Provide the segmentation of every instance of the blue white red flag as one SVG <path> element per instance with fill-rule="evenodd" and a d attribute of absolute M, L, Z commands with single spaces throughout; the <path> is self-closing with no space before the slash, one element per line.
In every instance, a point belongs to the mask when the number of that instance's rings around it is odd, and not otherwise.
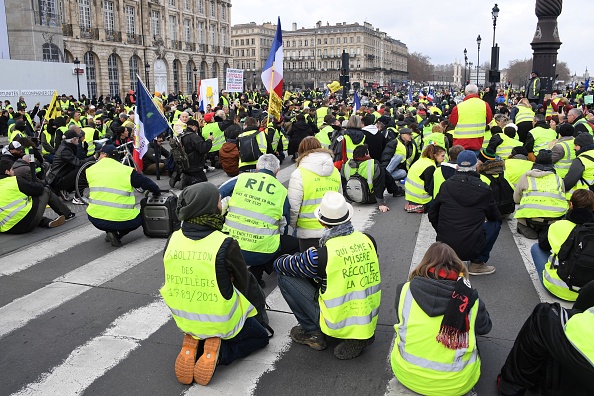
<path fill-rule="evenodd" d="M 269 93 L 269 108 L 268 113 L 279 119 L 282 107 L 283 75 L 283 47 L 281 23 L 279 17 L 275 36 L 272 45 L 270 53 L 265 64 L 261 75 L 262 83 Z"/>
<path fill-rule="evenodd" d="M 409 103 L 413 101 L 413 97 L 412 88 L 410 84 L 408 87 L 408 101 Z"/>
<path fill-rule="evenodd" d="M 356 89 L 354 92 L 353 108 L 354 112 L 357 112 L 361 107 L 360 99 L 358 95 Z"/>
<path fill-rule="evenodd" d="M 587 92 L 589 88 L 590 82 L 590 77 L 588 77 L 585 81 L 585 91 Z"/>
<path fill-rule="evenodd" d="M 134 122 L 135 120 L 134 149 L 133 157 L 138 166 L 142 171 L 142 158 L 147 151 L 149 142 L 170 128 L 169 124 L 152 100 L 150 95 L 139 77 L 137 76 L 138 80 L 136 96 L 136 104 Z"/>

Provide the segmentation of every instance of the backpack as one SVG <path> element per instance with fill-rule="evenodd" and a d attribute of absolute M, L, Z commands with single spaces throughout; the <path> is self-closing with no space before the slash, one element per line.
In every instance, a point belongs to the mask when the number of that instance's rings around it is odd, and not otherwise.
<path fill-rule="evenodd" d="M 190 168 L 189 159 L 187 154 L 181 141 L 182 137 L 186 134 L 182 134 L 178 136 L 173 136 L 170 140 L 170 151 L 178 171 L 183 172 Z"/>
<path fill-rule="evenodd" d="M 594 223 L 586 223 L 581 225 L 578 224 L 572 231 L 567 240 L 563 243 L 557 256 L 559 263 L 557 273 L 562 280 L 568 285 L 571 291 L 573 286 L 582 287 L 594 279 Z"/>
<path fill-rule="evenodd" d="M 240 158 L 242 162 L 250 162 L 257 161 L 262 154 L 262 153 L 259 147 L 257 139 L 258 131 L 255 131 L 255 133 L 238 137 L 237 142 Z"/>
<path fill-rule="evenodd" d="M 503 174 L 499 174 L 498 178 L 493 176 L 494 175 L 484 174 L 490 181 L 490 186 L 498 208 L 501 215 L 507 215 L 513 213 L 515 209 L 515 203 L 513 198 L 514 192 L 508 181 L 503 177 Z"/>
<path fill-rule="evenodd" d="M 354 175 L 350 177 L 346 183 L 345 194 L 348 199 L 354 202 L 359 203 L 369 203 L 370 193 L 368 183 L 363 177 L 358 174 L 354 174 Z"/>

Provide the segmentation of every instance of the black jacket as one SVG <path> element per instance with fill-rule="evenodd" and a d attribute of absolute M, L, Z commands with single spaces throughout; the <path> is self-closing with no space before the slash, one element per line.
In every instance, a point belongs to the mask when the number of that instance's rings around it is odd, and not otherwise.
<path fill-rule="evenodd" d="M 381 159 L 380 163 L 383 168 L 386 168 L 395 154 L 396 150 L 398 144 L 403 144 L 406 148 L 406 158 L 399 164 L 398 168 L 401 169 L 407 170 L 406 160 L 412 156 L 413 156 L 415 142 L 411 140 L 408 144 L 405 144 L 403 140 L 399 137 L 393 140 L 388 141 L 382 153 Z M 417 160 L 420 155 L 417 149 L 413 162 Z"/>
<path fill-rule="evenodd" d="M 471 260 L 477 258 L 485 245 L 485 234 L 483 228 L 485 218 L 490 221 L 501 221 L 501 216 L 491 190 L 489 186 L 480 180 L 478 172 L 457 172 L 442 184 L 440 191 L 430 208 L 428 217 L 437 233 L 436 240 L 446 243 L 455 251 L 461 260 Z"/>
<path fill-rule="evenodd" d="M 77 146 L 74 145 L 63 140 L 57 150 L 52 164 L 50 173 L 47 178 L 47 183 L 52 184 L 56 180 L 58 180 L 77 168 L 79 168 L 83 163 L 95 159 L 92 156 L 85 160 L 81 160 L 76 156 Z"/>
<path fill-rule="evenodd" d="M 288 154 L 291 155 L 297 153 L 299 145 L 304 138 L 313 135 L 310 125 L 304 122 L 295 121 L 292 125 L 290 132 L 288 133 L 289 137 Z"/>
<path fill-rule="evenodd" d="M 181 140 L 181 142 L 188 157 L 189 163 L 189 168 L 183 173 L 190 174 L 204 174 L 205 157 L 209 152 L 212 147 L 212 142 L 210 139 L 206 140 L 199 134 L 190 131 L 183 134 Z"/>
<path fill-rule="evenodd" d="M 152 164 L 156 163 L 155 156 L 155 149 L 156 147 L 159 154 L 159 162 L 165 162 L 160 158 L 163 157 L 166 159 L 169 158 L 170 154 L 168 150 L 161 146 L 159 146 L 154 142 L 149 143 L 146 154 L 142 157 L 143 163 L 143 168 L 146 168 Z"/>

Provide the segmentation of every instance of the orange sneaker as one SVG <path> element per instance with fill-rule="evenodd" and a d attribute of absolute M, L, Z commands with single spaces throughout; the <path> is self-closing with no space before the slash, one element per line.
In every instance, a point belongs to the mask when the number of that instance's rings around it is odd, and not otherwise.
<path fill-rule="evenodd" d="M 175 362 L 175 370 L 176 376 L 180 383 L 188 385 L 193 382 L 193 372 L 196 359 L 197 349 L 199 340 L 194 338 L 190 334 L 185 334 L 181 350 Z"/>
<path fill-rule="evenodd" d="M 207 385 L 210 381 L 214 373 L 218 361 L 221 344 L 221 339 L 217 337 L 205 339 L 204 346 L 204 351 L 196 363 L 194 369 L 194 380 L 201 385 Z"/>

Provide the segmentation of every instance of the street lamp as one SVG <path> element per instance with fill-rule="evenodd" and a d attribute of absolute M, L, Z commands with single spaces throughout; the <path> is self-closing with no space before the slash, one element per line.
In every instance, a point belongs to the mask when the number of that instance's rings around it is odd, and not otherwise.
<path fill-rule="evenodd" d="M 150 64 L 147 62 L 146 61 L 144 67 L 145 71 L 145 75 L 146 85 L 149 89 L 150 91 L 150 82 L 149 80 Z"/>
<path fill-rule="evenodd" d="M 467 50 L 465 47 L 464 52 L 465 67 L 464 70 L 464 77 L 463 88 L 466 84 L 467 78 L 467 74 L 466 74 L 468 66 L 468 59 L 467 54 Z"/>
<path fill-rule="evenodd" d="M 255 91 L 256 87 L 256 76 L 257 76 L 255 72 L 253 72 L 252 75 L 253 79 L 253 83 L 252 90 Z"/>
<path fill-rule="evenodd" d="M 478 51 L 477 52 L 477 72 L 476 81 L 478 87 L 479 82 L 479 78 L 478 73 L 480 66 L 480 45 L 482 40 L 480 34 L 479 34 L 476 40 L 477 44 Z"/>
<path fill-rule="evenodd" d="M 194 79 L 194 91 L 195 91 L 197 96 L 198 96 L 197 87 L 198 87 L 197 82 L 198 70 L 196 66 L 195 65 L 193 69 Z"/>
<path fill-rule="evenodd" d="M 489 82 L 494 83 L 499 82 L 500 78 L 498 68 L 499 70 L 499 48 L 497 44 L 495 39 L 496 35 L 496 25 L 499 12 L 500 11 L 496 3 L 492 9 L 493 31 L 493 43 L 491 57 L 491 69 L 489 75 Z"/>
<path fill-rule="evenodd" d="M 79 74 L 79 70 L 80 60 L 76 57 L 73 62 L 75 65 L 75 70 L 77 81 L 77 85 L 78 101 L 80 101 L 80 89 Z"/>
<path fill-rule="evenodd" d="M 469 62 L 469 71 L 468 75 L 469 83 L 470 83 L 472 79 L 471 74 L 471 73 L 473 69 L 473 62 Z"/>
<path fill-rule="evenodd" d="M 495 47 L 495 38 L 496 24 L 499 12 L 500 11 L 497 4 L 495 4 L 492 10 L 493 29 L 493 47 Z"/>

